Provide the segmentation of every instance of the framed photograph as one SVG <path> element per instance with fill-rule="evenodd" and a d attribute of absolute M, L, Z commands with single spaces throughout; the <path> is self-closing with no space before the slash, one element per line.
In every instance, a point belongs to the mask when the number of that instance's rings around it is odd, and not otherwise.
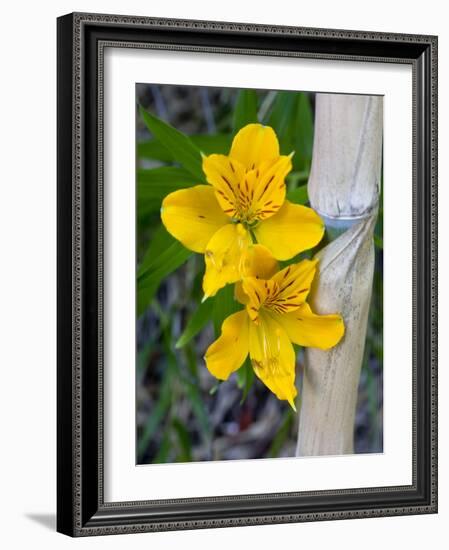
<path fill-rule="evenodd" d="M 437 512 L 437 37 L 428 36 L 163 19 L 78 13 L 58 18 L 58 532 L 80 536 L 428 513 Z"/>

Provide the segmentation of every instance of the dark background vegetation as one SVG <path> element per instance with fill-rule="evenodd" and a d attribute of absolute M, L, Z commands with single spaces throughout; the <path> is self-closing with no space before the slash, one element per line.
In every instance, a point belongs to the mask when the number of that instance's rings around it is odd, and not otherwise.
<path fill-rule="evenodd" d="M 280 457 L 294 456 L 299 416 L 284 402 L 280 401 L 258 380 L 253 377 L 250 369 L 241 369 L 226 382 L 218 384 L 205 367 L 203 355 L 219 330 L 218 317 L 213 304 L 205 306 L 204 314 L 210 321 L 193 337 L 186 328 L 202 297 L 201 287 L 203 260 L 202 255 L 182 256 L 183 252 L 173 264 L 176 268 L 148 291 L 138 296 L 136 385 L 137 389 L 137 463 L 155 463 Z M 249 97 L 236 89 L 141 84 L 136 87 L 137 104 L 190 137 L 204 153 L 228 153 L 237 119 L 254 118 L 275 128 L 281 143 L 281 152 L 285 154 L 295 150 L 293 171 L 288 180 L 288 189 L 305 190 L 312 157 L 314 94 L 290 92 L 258 91 Z M 381 209 L 375 233 L 376 265 L 372 300 L 359 391 L 355 428 L 355 453 L 383 452 L 382 309 L 383 292 L 382 213 Z M 169 243 L 160 222 L 159 209 L 161 198 L 147 192 L 155 168 L 173 164 L 173 158 L 149 132 L 137 109 L 137 132 L 138 203 L 137 252 L 140 265 L 148 256 L 161 254 Z M 303 352 L 297 348 L 297 385 L 300 394 L 303 367 Z M 296 406 L 300 412 L 300 396 Z M 167 182 L 167 193 L 172 190 Z"/>

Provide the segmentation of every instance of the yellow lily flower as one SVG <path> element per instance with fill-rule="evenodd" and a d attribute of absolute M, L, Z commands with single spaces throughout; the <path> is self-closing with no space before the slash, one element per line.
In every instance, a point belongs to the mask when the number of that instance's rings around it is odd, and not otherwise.
<path fill-rule="evenodd" d="M 238 132 L 234 138 L 229 155 L 214 154 L 203 157 L 202 167 L 209 185 L 200 185 L 176 191 L 168 195 L 162 203 L 161 217 L 166 229 L 188 249 L 205 255 L 206 270 L 203 282 L 203 290 L 206 297 L 215 295 L 218 290 L 227 284 L 240 280 L 245 253 L 255 240 L 267 247 L 277 260 L 286 260 L 316 245 L 323 238 L 324 224 L 318 215 L 310 208 L 292 203 L 285 199 L 286 191 L 285 178 L 292 168 L 291 158 L 293 153 L 287 156 L 280 154 L 278 140 L 273 128 L 257 124 L 249 124 Z"/>
<path fill-rule="evenodd" d="M 296 359 L 292 343 L 304 346 L 328 349 L 336 345 L 344 335 L 344 322 L 339 314 L 321 315 L 314 314 L 306 300 L 317 269 L 317 260 L 304 260 L 278 271 L 277 263 L 266 248 L 260 245 L 254 245 L 247 256 L 245 266 L 246 274 L 241 283 L 236 284 L 236 297 L 246 308 L 229 316 L 222 324 L 220 337 L 210 345 L 205 355 L 206 365 L 211 374 L 221 380 L 225 380 L 243 364 L 249 354 L 254 371 L 261 381 L 281 400 L 287 400 L 296 412 L 294 400 L 297 394 L 295 383 L 295 373 Z"/>

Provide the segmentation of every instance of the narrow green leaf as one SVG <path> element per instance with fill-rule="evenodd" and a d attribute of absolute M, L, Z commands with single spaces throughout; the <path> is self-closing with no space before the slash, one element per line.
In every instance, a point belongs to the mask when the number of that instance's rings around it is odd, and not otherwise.
<path fill-rule="evenodd" d="M 254 369 L 253 368 L 249 357 L 248 356 L 245 362 L 244 367 L 246 370 L 246 375 L 245 384 L 243 390 L 242 398 L 241 399 L 240 404 L 244 403 L 253 384 L 255 377 Z"/>
<path fill-rule="evenodd" d="M 242 396 L 240 404 L 244 403 L 246 399 L 254 381 L 254 371 L 252 367 L 251 362 L 249 357 L 247 357 L 243 365 L 237 371 L 237 383 L 238 387 L 242 390 Z"/>
<path fill-rule="evenodd" d="M 202 160 L 200 151 L 188 137 L 176 129 L 140 107 L 140 113 L 147 127 L 157 140 L 172 154 L 174 159 L 193 175 L 197 178 L 199 183 L 205 181 L 202 169 Z"/>
<path fill-rule="evenodd" d="M 178 456 L 178 461 L 183 462 L 192 462 L 192 451 L 191 453 L 192 445 L 190 435 L 184 423 L 178 418 L 174 418 L 172 424 L 175 432 L 178 438 L 180 448 L 180 452 Z"/>
<path fill-rule="evenodd" d="M 181 245 L 178 241 L 173 240 L 172 244 L 157 257 L 147 266 L 146 270 L 138 274 L 138 284 L 140 288 L 144 288 L 153 284 L 155 280 L 161 280 L 180 266 L 189 258 L 192 253 Z"/>
<path fill-rule="evenodd" d="M 149 269 L 157 257 L 173 243 L 174 239 L 167 231 L 161 222 L 153 232 L 153 236 L 147 247 L 145 254 L 140 262 L 137 275 L 140 276 Z"/>
<path fill-rule="evenodd" d="M 294 169 L 302 171 L 310 168 L 313 144 L 313 115 L 308 94 L 301 92 L 285 92 L 278 92 L 272 110 L 268 118 L 267 123 L 274 128 L 278 137 L 282 154 L 288 154 L 292 151 L 296 151 L 292 160 Z"/>
<path fill-rule="evenodd" d="M 268 451 L 266 456 L 272 458 L 277 458 L 282 447 L 288 436 L 291 427 L 293 422 L 293 416 L 292 409 L 288 408 L 285 412 L 281 421 L 281 423 L 273 440 Z"/>
<path fill-rule="evenodd" d="M 308 170 L 311 164 L 313 145 L 314 127 L 312 110 L 308 94 L 304 93 L 298 93 L 296 107 L 296 119 L 294 123 L 295 127 L 293 144 L 295 149 L 295 156 L 293 160 L 294 168 L 300 170 Z"/>
<path fill-rule="evenodd" d="M 150 356 L 154 349 L 153 338 L 149 338 L 151 339 L 147 342 L 146 342 L 143 348 L 137 353 L 136 362 L 137 372 L 140 378 L 142 378 L 145 372 Z"/>
<path fill-rule="evenodd" d="M 175 345 L 176 348 L 180 348 L 184 346 L 203 329 L 206 324 L 210 321 L 214 305 L 211 299 L 200 304 L 199 306 L 190 318 L 183 332 Z"/>
<path fill-rule="evenodd" d="M 300 93 L 298 98 L 297 115 L 297 120 L 299 128 L 298 139 L 299 147 L 308 158 L 312 157 L 314 130 L 313 114 L 311 105 L 309 95 L 305 93 Z"/>
<path fill-rule="evenodd" d="M 300 182 L 305 182 L 309 179 L 310 171 L 308 170 L 304 170 L 302 171 L 293 171 L 288 174 L 286 178 L 289 185 L 292 185 L 292 188 L 296 188 Z"/>
<path fill-rule="evenodd" d="M 137 274 L 144 272 L 151 267 L 154 261 L 174 240 L 161 223 L 156 229 L 144 255 L 141 261 Z M 149 285 L 144 288 L 137 286 L 137 315 L 139 318 L 148 306 L 157 290 L 160 282 L 155 279 L 152 285 Z"/>
<path fill-rule="evenodd" d="M 137 313 L 137 319 L 144 313 L 151 302 L 158 289 L 160 281 L 155 281 L 155 283 L 144 288 L 137 288 L 137 298 L 136 303 Z"/>
<path fill-rule="evenodd" d="M 374 234 L 374 243 L 377 248 L 382 249 L 383 249 L 383 238 L 378 236 L 379 235 Z"/>
<path fill-rule="evenodd" d="M 209 391 L 209 395 L 213 395 L 217 392 L 219 387 L 222 382 L 222 381 L 218 380 L 214 385 Z"/>
<path fill-rule="evenodd" d="M 257 114 L 258 106 L 258 98 L 255 90 L 244 89 L 239 91 L 234 110 L 233 127 L 235 132 L 236 132 L 249 123 L 254 123 L 258 122 Z"/>
<path fill-rule="evenodd" d="M 192 141 L 203 153 L 207 155 L 215 153 L 218 154 L 227 154 L 229 153 L 232 141 L 232 134 L 199 134 L 191 136 Z"/>
<path fill-rule="evenodd" d="M 290 201 L 294 203 L 303 205 L 307 203 L 308 202 L 308 198 L 307 185 L 303 185 L 303 186 L 297 188 L 287 193 L 286 198 Z"/>
<path fill-rule="evenodd" d="M 152 169 L 139 169 L 137 172 L 137 178 L 138 190 L 144 194 L 151 191 L 156 186 L 164 187 L 175 186 L 178 188 L 188 187 L 196 184 L 199 181 L 191 173 L 182 168 L 171 166 L 166 167 L 160 167 Z"/>
<path fill-rule="evenodd" d="M 150 441 L 161 423 L 165 417 L 171 402 L 171 395 L 170 391 L 171 383 L 171 371 L 167 368 L 165 371 L 161 386 L 160 396 L 156 404 L 149 415 L 138 441 L 137 453 L 140 462 L 141 461 Z"/>
<path fill-rule="evenodd" d="M 234 285 L 228 285 L 221 289 L 220 289 L 213 299 L 214 304 L 213 306 L 212 317 L 215 333 L 218 337 L 221 332 L 221 326 L 224 320 L 230 315 L 241 309 L 241 305 L 234 299 Z"/>
<path fill-rule="evenodd" d="M 202 434 L 205 439 L 209 439 L 212 434 L 212 429 L 210 423 L 210 418 L 202 396 L 197 386 L 193 384 L 188 384 L 187 391 L 188 396 L 192 405 L 192 409 L 198 422 L 198 424 L 201 430 Z"/>
<path fill-rule="evenodd" d="M 170 433 L 169 431 L 166 431 L 163 436 L 162 441 L 160 445 L 157 453 L 153 460 L 153 464 L 159 464 L 166 463 L 171 448 Z"/>
<path fill-rule="evenodd" d="M 182 168 L 170 166 L 151 169 L 141 169 L 137 171 L 137 197 L 138 217 L 140 221 L 151 213 L 159 211 L 161 206 L 162 200 L 171 192 L 197 184 L 198 180 L 187 171 Z"/>
<path fill-rule="evenodd" d="M 191 345 L 187 345 L 184 349 L 190 374 L 192 374 L 193 380 L 187 379 L 185 381 L 185 385 L 187 390 L 187 394 L 190 400 L 194 414 L 197 420 L 202 436 L 205 440 L 209 440 L 212 434 L 212 430 L 210 422 L 210 418 L 203 398 L 201 393 L 198 375 L 197 355 L 193 348 Z"/>
<path fill-rule="evenodd" d="M 279 140 L 280 146 L 281 154 L 290 154 L 294 148 L 293 145 L 290 132 L 292 123 L 295 119 L 296 103 L 296 93 L 284 91 L 278 93 L 274 102 L 272 110 L 267 122 L 275 131 Z"/>
<path fill-rule="evenodd" d="M 167 149 L 156 139 L 150 139 L 152 140 L 147 140 L 137 143 L 136 151 L 138 159 L 150 159 L 168 163 L 176 161 L 175 160 L 172 153 Z"/>
<path fill-rule="evenodd" d="M 161 282 L 164 278 L 183 264 L 189 258 L 192 253 L 185 248 L 168 233 L 162 223 L 156 230 L 138 269 L 137 276 L 137 312 L 139 317 L 151 301 Z"/>
<path fill-rule="evenodd" d="M 202 152 L 207 155 L 215 153 L 220 154 L 228 154 L 232 141 L 232 134 L 195 134 L 188 137 L 193 143 Z M 143 158 L 157 160 L 164 162 L 175 162 L 176 158 L 159 141 L 153 139 L 137 143 L 137 154 L 138 158 Z"/>
<path fill-rule="evenodd" d="M 174 381 L 179 378 L 179 371 L 176 357 L 171 348 L 172 332 L 171 319 L 164 311 L 156 300 L 153 305 L 159 316 L 162 332 L 162 357 L 164 357 L 165 363 L 160 384 L 159 396 L 148 417 L 144 427 L 138 439 L 137 453 L 139 458 L 138 462 L 140 462 L 151 440 L 158 430 L 161 433 L 166 433 L 168 413 L 172 403 Z"/>
<path fill-rule="evenodd" d="M 184 349 L 189 375 L 188 380 L 194 380 L 196 384 L 198 381 L 198 369 L 196 349 L 191 345 L 185 345 Z M 177 347 L 175 344 L 175 348 Z"/>
<path fill-rule="evenodd" d="M 374 243 L 379 249 L 383 249 L 383 194 L 381 194 L 380 205 L 378 216 L 376 223 L 374 235 Z"/>
<path fill-rule="evenodd" d="M 243 365 L 237 370 L 236 375 L 237 387 L 242 390 L 245 386 L 246 380 L 246 372 L 245 365 Z"/>

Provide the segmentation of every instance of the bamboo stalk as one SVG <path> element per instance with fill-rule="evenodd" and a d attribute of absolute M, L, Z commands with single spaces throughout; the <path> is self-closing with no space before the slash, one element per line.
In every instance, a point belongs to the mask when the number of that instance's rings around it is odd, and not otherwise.
<path fill-rule="evenodd" d="M 367 96 L 318 94 L 316 101 L 315 135 L 312 168 L 308 186 L 309 195 L 312 207 L 320 213 L 328 228 L 344 229 L 344 233 L 319 252 L 319 272 L 310 296 L 311 309 L 321 314 L 339 312 L 345 321 L 345 335 L 339 345 L 329 351 L 307 348 L 305 356 L 305 366 L 298 436 L 297 455 L 302 456 L 352 453 L 355 413 L 360 373 L 363 356 L 374 269 L 374 254 L 373 235 L 378 207 L 382 151 L 382 98 Z"/>

